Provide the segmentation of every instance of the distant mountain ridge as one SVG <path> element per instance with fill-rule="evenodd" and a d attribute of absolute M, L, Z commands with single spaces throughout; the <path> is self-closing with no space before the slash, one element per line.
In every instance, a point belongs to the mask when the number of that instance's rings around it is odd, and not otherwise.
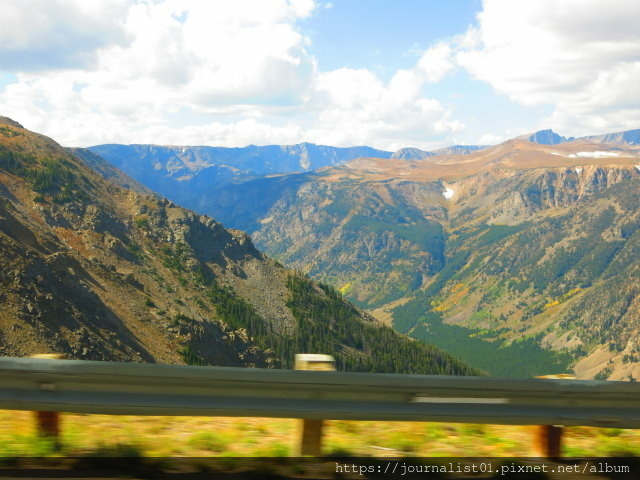
<path fill-rule="evenodd" d="M 613 144 L 636 145 L 640 145 L 640 129 L 626 131 L 599 135 L 583 137 L 584 139 L 592 141 L 596 143 Z"/>
<path fill-rule="evenodd" d="M 315 171 L 321 168 L 339 166 L 359 158 L 375 158 L 399 160 L 422 160 L 445 155 L 466 155 L 488 148 L 488 145 L 454 145 L 430 151 L 413 148 L 403 148 L 394 152 L 377 149 L 368 146 L 338 147 L 305 143 L 291 145 L 279 145 L 235 147 L 193 146 L 168 146 L 135 144 L 131 145 L 113 144 L 96 145 L 87 149 L 103 158 L 129 176 L 153 190 L 184 206 L 198 210 L 203 204 L 193 198 L 211 188 L 263 176 Z M 577 138 L 564 137 L 548 129 L 517 137 L 527 141 L 544 145 L 558 145 L 573 141 L 588 141 L 592 143 L 635 145 L 640 143 L 640 129 Z"/>
<path fill-rule="evenodd" d="M 191 177 L 207 167 L 218 166 L 227 168 L 231 171 L 246 174 L 260 175 L 309 171 L 328 166 L 339 165 L 353 159 L 363 157 L 390 158 L 393 153 L 365 146 L 355 147 L 334 147 L 304 143 L 293 145 L 279 145 L 235 147 L 186 146 L 134 145 L 108 144 L 95 146 L 87 148 L 106 159 L 126 173 L 135 168 L 130 163 L 144 161 L 150 164 L 154 169 L 162 171 L 174 178 Z"/>
<path fill-rule="evenodd" d="M 415 148 L 403 148 L 393 153 L 390 158 L 396 159 L 415 160 L 419 160 L 439 155 L 466 155 L 470 153 L 490 147 L 487 145 L 450 145 L 452 146 L 445 147 L 430 151 L 426 151 Z"/>
<path fill-rule="evenodd" d="M 426 151 L 415 148 L 404 148 L 395 152 L 380 150 L 366 146 L 346 147 L 337 147 L 305 143 L 291 145 L 279 145 L 235 147 L 191 146 L 169 146 L 134 144 L 133 145 L 107 144 L 88 147 L 89 150 L 109 161 L 115 166 L 135 178 L 151 169 L 160 174 L 178 180 L 189 180 L 207 168 L 215 167 L 227 169 L 229 176 L 264 175 L 310 171 L 329 166 L 337 166 L 358 158 L 413 159 L 420 159 L 441 154 L 451 154 L 462 155 L 482 149 L 487 146 L 463 145 L 455 145 L 430 151 Z"/>
<path fill-rule="evenodd" d="M 418 160 L 437 155 L 435 153 L 430 151 L 426 151 L 416 148 L 403 148 L 393 153 L 390 158 L 395 159 Z"/>
<path fill-rule="evenodd" d="M 431 151 L 436 155 L 465 155 L 481 150 L 488 148 L 491 145 L 450 145 L 452 146 L 445 147 Z"/>
<path fill-rule="evenodd" d="M 422 159 L 444 153 L 465 154 L 485 147 L 478 146 L 455 146 L 430 152 L 412 148 L 393 152 L 380 150 L 365 146 L 353 147 L 336 147 L 303 143 L 294 145 L 281 145 L 236 147 L 184 146 L 166 146 L 137 144 L 131 145 L 111 144 L 99 145 L 83 149 L 101 157 L 128 176 L 180 205 L 198 211 L 206 211 L 207 196 L 211 190 L 227 185 L 265 176 L 313 171 L 323 168 L 342 165 L 358 158 L 402 159 L 407 158 Z"/>
<path fill-rule="evenodd" d="M 609 133 L 605 134 L 576 137 L 564 137 L 549 129 L 538 131 L 532 134 L 528 134 L 518 137 L 534 143 L 546 145 L 555 145 L 576 140 L 583 141 L 588 141 L 594 143 L 617 145 L 636 145 L 640 144 L 640 129 Z"/>

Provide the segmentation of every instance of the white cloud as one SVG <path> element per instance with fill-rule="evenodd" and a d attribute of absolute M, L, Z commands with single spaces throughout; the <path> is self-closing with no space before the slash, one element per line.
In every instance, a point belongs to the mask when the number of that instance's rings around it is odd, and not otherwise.
<path fill-rule="evenodd" d="M 478 16 L 478 26 L 469 30 L 462 40 L 455 60 L 479 79 L 488 82 L 499 92 L 524 105 L 550 104 L 554 106 L 554 113 L 540 125 L 553 127 L 567 134 L 584 134 L 586 129 L 598 132 L 637 127 L 640 121 L 640 31 L 637 26 L 640 15 L 640 3 L 635 0 L 620 0 L 604 5 L 600 0 L 565 0 L 560 3 L 555 0 L 520 1 L 508 0 L 484 0 L 483 10 Z"/>
<path fill-rule="evenodd" d="M 305 39 L 295 28 L 295 20 L 308 16 L 313 8 L 313 3 L 308 1 L 256 0 L 207 2 L 198 0 L 168 0 L 160 3 L 132 5 L 127 23 L 127 30 L 136 37 L 129 48 L 111 48 L 100 56 L 102 71 L 120 77 L 123 81 L 119 87 L 128 88 L 130 80 L 144 78 L 152 80 L 157 84 L 157 96 L 188 104 L 193 108 L 206 110 L 208 106 L 244 104 L 298 103 L 303 96 L 315 67 L 312 59 L 305 50 Z M 106 88 L 113 89 L 113 81 Z"/>
<path fill-rule="evenodd" d="M 173 128 L 162 125 L 145 127 L 138 132 L 137 138 L 140 138 L 140 143 L 157 143 L 158 138 L 165 139 L 165 144 L 174 145 L 210 145 L 231 146 L 255 144 L 259 145 L 296 143 L 301 141 L 302 131 L 298 125 L 290 124 L 283 126 L 274 126 L 251 118 L 229 123 L 214 122 L 204 125 L 192 125 L 180 128 Z M 128 137 L 127 132 L 120 132 L 123 139 Z M 294 143 L 290 141 L 296 139 Z"/>
<path fill-rule="evenodd" d="M 495 145 L 504 141 L 505 139 L 503 136 L 494 134 L 492 133 L 488 133 L 483 135 L 479 138 L 478 143 L 480 145 Z"/>
<path fill-rule="evenodd" d="M 425 94 L 431 84 L 442 81 L 461 66 L 502 94 L 524 105 L 552 105 L 553 113 L 539 124 L 568 136 L 636 128 L 640 123 L 640 32 L 636 23 L 640 16 L 640 3 L 635 0 L 617 0 L 604 7 L 600 0 L 485 0 L 476 26 L 459 36 L 439 42 L 420 52 L 413 67 L 397 70 L 387 82 L 370 70 L 342 68 L 320 73 L 300 21 L 333 5 L 321 0 L 4 0 L 0 17 L 0 69 L 17 75 L 17 81 L 0 88 L 0 114 L 9 116 L 68 145 L 87 145 L 105 142 L 202 143 L 239 146 L 248 143 L 293 143 L 304 141 L 340 145 L 367 144 L 390 150 L 408 146 L 431 149 L 465 128 L 446 104 Z M 515 121 L 511 131 L 488 133 L 480 137 L 480 143 L 493 143 L 520 133 Z M 483 124 L 482 133 L 491 128 Z"/>
<path fill-rule="evenodd" d="M 131 1 L 109 0 L 9 1 L 0 20 L 0 59 L 23 52 L 26 56 L 17 65 L 5 65 L 17 74 L 18 81 L 0 90 L 0 111 L 69 145 L 88 145 L 106 137 L 121 138 L 126 131 L 130 142 L 135 132 L 150 133 L 146 126 L 168 124 L 172 116 L 187 110 L 195 115 L 237 115 L 229 122 L 231 131 L 241 132 L 247 115 L 259 116 L 272 110 L 294 108 L 303 104 L 309 96 L 316 70 L 315 61 L 306 51 L 308 40 L 298 30 L 296 22 L 312 13 L 315 7 L 313 0 L 227 0 L 213 2 L 198 0 Z M 224 142 L 245 137 L 214 128 Z M 30 24 L 27 19 L 36 10 L 35 20 Z M 174 127 L 174 137 L 180 138 L 179 128 Z M 59 53 L 45 59 L 52 49 Z M 208 122 L 219 127 L 223 122 Z"/>
<path fill-rule="evenodd" d="M 452 71 L 455 65 L 453 61 L 451 47 L 445 42 L 441 42 L 426 50 L 421 57 L 418 63 L 418 69 L 422 71 L 425 76 L 427 81 L 434 83 L 440 81 L 451 71 Z"/>
<path fill-rule="evenodd" d="M 122 0 L 3 0 L 0 18 L 0 68 L 5 69 L 19 68 L 23 70 L 40 70 L 52 68 L 68 68 L 89 66 L 94 62 L 98 48 L 114 44 L 125 44 L 128 39 L 122 26 L 127 13 L 127 4 Z"/>
<path fill-rule="evenodd" d="M 323 7 L 312 0 L 222 0 L 214 2 L 199 0 L 97 0 L 93 2 L 78 0 L 23 1 L 9 0 L 10 15 L 1 17 L 0 57 L 22 52 L 32 56 L 34 61 L 12 66 L 18 80 L 0 91 L 0 112 L 67 145 L 84 146 L 106 142 L 180 144 L 210 144 L 231 146 L 309 141 L 343 146 L 365 144 L 392 150 L 407 146 L 426 148 L 441 146 L 433 137 L 446 137 L 465 128 L 440 101 L 423 96 L 424 85 L 442 80 L 454 67 L 451 46 L 441 42 L 426 50 L 412 68 L 398 70 L 387 83 L 371 71 L 343 68 L 329 72 L 318 72 L 314 57 L 307 51 L 310 40 L 299 30 L 299 21 Z M 45 14 L 22 32 L 6 19 L 22 23 L 39 4 Z M 47 58 L 44 53 L 54 50 L 59 53 Z"/>
<path fill-rule="evenodd" d="M 335 145 L 360 145 L 364 144 L 392 150 L 408 146 L 421 148 L 434 146 L 428 139 L 436 135 L 445 135 L 461 131 L 464 127 L 459 121 L 450 119 L 451 113 L 438 100 L 422 97 L 421 90 L 426 78 L 417 69 L 409 70 L 399 70 L 386 85 L 374 74 L 370 70 L 341 68 L 335 71 L 319 74 L 317 88 L 319 95 L 317 100 L 322 102 L 316 127 L 309 132 L 310 140 Z"/>
<path fill-rule="evenodd" d="M 311 15 L 318 7 L 312 0 L 226 0 L 222 1 L 178 0 L 119 2 L 114 15 L 109 15 L 102 0 L 89 10 L 81 0 L 51 0 L 62 10 L 45 24 L 38 24 L 22 38 L 18 32 L 4 31 L 5 44 L 0 46 L 0 55 L 16 48 L 39 52 L 47 48 L 46 33 L 66 24 L 66 18 L 85 18 L 95 29 L 96 42 L 89 42 L 81 53 L 92 59 L 91 65 L 64 61 L 34 73 L 28 67 L 17 71 L 18 80 L 0 93 L 0 111 L 33 129 L 48 134 L 66 145 L 84 146 L 106 142 L 233 145 L 311 142 L 345 146 L 364 143 L 389 150 L 409 146 L 433 148 L 433 136 L 447 136 L 464 128 L 439 101 L 422 96 L 423 85 L 442 79 L 453 67 L 450 47 L 441 42 L 425 52 L 413 68 L 400 70 L 386 83 L 370 70 L 341 69 L 319 73 L 314 59 L 307 51 L 309 40 L 300 31 L 296 22 Z M 85 30 L 70 28 L 63 42 L 56 44 L 63 58 L 76 58 L 76 43 L 84 38 Z M 28 13 L 11 0 L 15 20 Z M 101 23 L 92 25 L 90 19 L 100 17 Z"/>
<path fill-rule="evenodd" d="M 397 70 L 386 85 L 371 70 L 342 68 L 329 72 L 320 73 L 317 78 L 315 102 L 319 105 L 318 121 L 308 134 L 310 141 L 335 145 L 370 145 L 380 149 L 394 150 L 408 146 L 429 149 L 442 146 L 441 142 L 434 142 L 433 137 L 448 137 L 466 128 L 461 122 L 452 118 L 452 112 L 436 99 L 424 97 L 423 89 L 426 84 L 439 81 L 454 68 L 450 45 L 439 43 L 425 51 L 413 68 Z"/>

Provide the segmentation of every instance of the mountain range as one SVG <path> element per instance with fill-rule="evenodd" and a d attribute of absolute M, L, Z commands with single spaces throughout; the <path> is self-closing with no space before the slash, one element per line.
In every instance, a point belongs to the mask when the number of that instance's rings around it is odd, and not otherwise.
<path fill-rule="evenodd" d="M 191 177 L 180 180 L 168 174 L 165 167 L 157 166 L 156 175 L 165 179 L 183 204 L 250 234 L 259 248 L 281 261 L 339 289 L 342 295 L 401 332 L 440 346 L 484 370 L 501 375 L 529 375 L 573 369 L 580 378 L 636 379 L 640 374 L 640 346 L 635 342 L 640 328 L 640 284 L 638 280 L 640 231 L 640 150 L 637 146 L 639 130 L 567 139 L 551 131 L 542 131 L 489 147 L 475 147 L 422 154 L 414 148 L 383 155 L 340 160 L 316 170 L 261 174 L 254 171 L 230 175 L 224 180 L 197 181 L 220 166 L 205 166 Z M 147 156 L 113 159 L 103 146 L 90 148 L 152 189 L 157 187 L 145 173 L 153 161 Z"/>
<path fill-rule="evenodd" d="M 338 166 L 357 158 L 370 157 L 390 159 L 423 159 L 439 154 L 449 153 L 464 154 L 484 148 L 483 146 L 467 146 L 457 145 L 433 151 L 425 151 L 413 148 L 402 149 L 395 152 L 380 150 L 365 146 L 344 148 L 304 143 L 294 145 L 249 146 L 238 148 L 199 146 L 173 146 L 108 144 L 89 147 L 87 150 L 106 160 L 120 171 L 182 206 L 206 213 L 209 201 L 206 197 L 208 191 L 222 185 L 244 181 L 251 178 L 290 173 L 311 171 L 330 166 Z M 73 153 L 88 156 L 81 153 L 76 149 Z"/>
<path fill-rule="evenodd" d="M 0 355 L 18 356 L 54 352 L 78 359 L 292 368 L 294 353 L 323 353 L 335 355 L 338 370 L 410 373 L 479 374 L 477 370 L 432 346 L 404 337 L 344 300 L 341 295 L 327 285 L 315 283 L 302 273 L 287 269 L 256 249 L 246 232 L 225 228 L 214 219 L 191 212 L 154 193 L 90 152 L 63 148 L 48 137 L 29 131 L 10 118 L 0 117 Z"/>
<path fill-rule="evenodd" d="M 180 205 L 202 213 L 215 215 L 218 211 L 208 209 L 215 199 L 209 197 L 211 191 L 229 184 L 239 183 L 252 179 L 277 175 L 315 171 L 325 167 L 339 166 L 358 158 L 374 158 L 408 160 L 424 160 L 443 155 L 464 155 L 486 149 L 488 145 L 454 145 L 430 151 L 413 148 L 403 148 L 394 152 L 381 150 L 365 146 L 344 148 L 303 143 L 294 145 L 247 146 L 234 148 L 203 146 L 176 146 L 103 144 L 86 149 L 104 159 L 119 171 Z M 640 140 L 640 129 L 597 136 L 582 137 L 578 140 L 603 143 L 638 144 Z M 518 137 L 533 143 L 552 145 L 577 140 L 573 137 L 563 137 L 549 129 Z M 76 149 L 73 154 L 88 156 L 79 152 L 84 149 Z"/>

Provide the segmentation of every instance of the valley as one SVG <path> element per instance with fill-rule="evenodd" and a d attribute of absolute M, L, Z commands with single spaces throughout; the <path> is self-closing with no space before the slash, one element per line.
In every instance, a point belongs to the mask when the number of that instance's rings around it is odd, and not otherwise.
<path fill-rule="evenodd" d="M 418 158 L 359 158 L 314 170 L 264 175 L 253 174 L 191 190 L 190 205 L 229 226 L 247 231 L 260 249 L 282 262 L 334 287 L 362 309 L 383 314 L 379 317 L 399 331 L 435 344 L 496 375 L 528 376 L 574 370 L 578 377 L 635 380 L 640 374 L 640 348 L 635 341 L 640 327 L 640 285 L 638 278 L 640 158 L 636 131 L 572 139 L 545 131 L 481 149 L 450 150 Z"/>

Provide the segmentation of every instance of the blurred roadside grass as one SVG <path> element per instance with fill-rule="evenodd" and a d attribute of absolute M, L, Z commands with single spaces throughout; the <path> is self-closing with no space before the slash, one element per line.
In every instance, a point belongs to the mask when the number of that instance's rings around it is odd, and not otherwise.
<path fill-rule="evenodd" d="M 83 456 L 207 457 L 212 456 L 247 457 L 269 457 L 296 456 L 298 452 L 299 421 L 290 419 L 208 417 L 153 417 L 62 414 L 61 419 L 61 449 L 56 452 L 53 442 L 37 437 L 32 412 L 0 410 L 0 457 Z M 401 422 L 343 421 L 328 421 L 325 433 L 324 450 L 327 454 L 345 456 L 512 456 L 521 457 L 533 455 L 531 427 L 490 425 Z M 640 456 L 640 430 L 602 429 L 587 427 L 571 427 L 566 430 L 563 455 L 568 456 Z"/>

